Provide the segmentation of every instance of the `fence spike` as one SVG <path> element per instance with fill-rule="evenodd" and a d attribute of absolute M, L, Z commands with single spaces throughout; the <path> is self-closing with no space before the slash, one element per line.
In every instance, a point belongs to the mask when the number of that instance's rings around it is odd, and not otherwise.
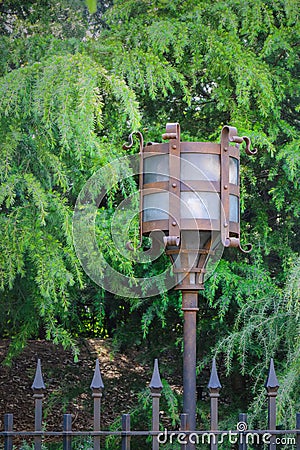
<path fill-rule="evenodd" d="M 43 392 L 45 389 L 41 367 L 41 362 L 38 358 L 36 371 L 34 380 L 32 386 L 33 393 L 33 397 L 35 402 L 35 431 L 37 432 L 42 431 L 42 419 L 43 415 L 42 411 L 43 409 L 42 405 L 44 394 Z M 34 441 L 34 450 L 42 450 L 42 436 L 35 436 Z"/>
<path fill-rule="evenodd" d="M 99 363 L 99 359 L 96 359 L 96 363 L 95 367 L 94 374 L 90 387 L 93 391 L 102 391 L 102 390 L 104 387 L 103 381 L 102 380 L 100 368 Z"/>
<path fill-rule="evenodd" d="M 210 430 L 214 432 L 218 430 L 218 404 L 219 392 L 222 386 L 219 380 L 216 365 L 216 361 L 213 357 L 210 379 L 208 385 L 210 400 Z M 210 450 L 218 450 L 218 444 L 214 435 L 213 441 L 210 444 Z"/>
<path fill-rule="evenodd" d="M 208 384 L 208 388 L 210 392 L 217 390 L 217 391 L 221 389 L 222 387 L 221 383 L 220 383 L 218 375 L 216 366 L 216 362 L 215 358 L 213 358 L 210 379 Z"/>
<path fill-rule="evenodd" d="M 160 376 L 159 372 L 158 363 L 158 359 L 155 359 L 154 364 L 154 368 L 151 381 L 149 387 L 151 391 L 152 401 L 152 432 L 159 432 L 159 413 L 160 415 L 159 405 L 161 394 L 163 387 Z M 156 435 L 152 435 L 152 450 L 159 450 L 159 442 Z"/>
<path fill-rule="evenodd" d="M 46 389 L 43 379 L 43 377 L 41 367 L 41 361 L 42 360 L 38 359 L 37 364 L 37 366 L 34 380 L 31 388 L 34 392 L 37 391 L 42 391 Z"/>
<path fill-rule="evenodd" d="M 94 375 L 90 387 L 92 391 L 92 395 L 94 404 L 94 417 L 93 424 L 94 431 L 101 431 L 101 405 L 102 391 L 104 386 L 101 375 L 99 363 L 99 359 L 97 357 L 95 366 Z M 94 436 L 94 443 L 93 450 L 100 450 L 101 447 L 100 436 Z"/>
<path fill-rule="evenodd" d="M 278 388 L 279 388 L 279 384 L 275 371 L 273 358 L 271 358 L 270 363 L 268 376 L 267 380 L 265 384 L 265 388 L 266 388 L 268 392 L 277 392 Z"/>
<path fill-rule="evenodd" d="M 158 365 L 158 359 L 155 359 L 154 364 L 154 368 L 151 381 L 149 387 L 152 393 L 153 392 L 160 392 L 163 388 L 163 387 L 160 376 Z"/>
<path fill-rule="evenodd" d="M 265 386 L 267 391 L 268 403 L 268 430 L 276 430 L 276 401 L 277 393 L 279 386 L 278 379 L 277 379 L 274 367 L 274 362 L 271 357 L 268 376 Z M 276 436 L 272 435 L 269 442 L 268 446 L 269 450 L 276 450 Z"/>

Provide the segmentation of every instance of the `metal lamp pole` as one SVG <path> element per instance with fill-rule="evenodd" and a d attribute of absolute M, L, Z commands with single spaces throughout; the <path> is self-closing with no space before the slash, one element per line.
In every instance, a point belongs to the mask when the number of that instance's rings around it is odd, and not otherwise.
<path fill-rule="evenodd" d="M 250 245 L 247 250 L 243 250 L 240 245 L 239 170 L 240 153 L 239 144 L 246 142 L 246 153 L 250 155 L 256 153 L 250 150 L 250 140 L 246 137 L 239 137 L 235 127 L 223 126 L 220 144 L 205 142 L 180 142 L 180 123 L 168 123 L 162 137 L 167 143 L 148 143 L 144 147 L 141 133 L 136 133 L 140 141 L 140 228 L 141 236 L 152 236 L 153 245 L 156 243 L 152 233 L 164 231 L 163 245 L 173 264 L 173 271 L 175 275 L 175 289 L 182 291 L 182 307 L 184 318 L 183 392 L 183 409 L 187 417 L 187 430 L 192 431 L 196 430 L 196 319 L 198 308 L 198 291 L 204 289 L 204 278 L 209 258 L 219 249 L 225 247 L 237 247 L 246 252 L 252 250 Z M 196 446 L 189 441 L 185 448 L 191 450 Z M 130 134 L 130 145 L 123 147 L 128 149 L 132 146 L 133 140 Z"/>
<path fill-rule="evenodd" d="M 184 343 L 183 366 L 183 412 L 188 414 L 188 430 L 196 430 L 196 318 L 198 309 L 198 291 L 183 291 L 182 296 L 182 308 L 184 316 Z"/>

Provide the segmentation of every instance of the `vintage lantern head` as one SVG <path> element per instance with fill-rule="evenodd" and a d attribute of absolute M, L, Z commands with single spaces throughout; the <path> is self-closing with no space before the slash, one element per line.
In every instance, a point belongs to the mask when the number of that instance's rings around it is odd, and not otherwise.
<path fill-rule="evenodd" d="M 141 236 L 154 236 L 160 236 L 164 233 L 163 241 L 166 252 L 170 257 L 173 264 L 173 270 L 177 277 L 177 289 L 194 290 L 203 289 L 204 277 L 209 259 L 226 247 L 240 247 L 240 199 L 239 176 L 240 155 L 239 144 L 245 141 L 247 154 L 255 154 L 250 149 L 250 140 L 245 137 L 239 137 L 235 127 L 223 126 L 220 144 L 205 142 L 180 142 L 180 127 L 178 123 L 167 123 L 166 132 L 162 137 L 167 143 L 148 143 L 142 146 L 142 137 L 139 133 L 141 143 L 140 160 L 140 218 Z M 251 251 L 249 247 L 242 251 Z"/>

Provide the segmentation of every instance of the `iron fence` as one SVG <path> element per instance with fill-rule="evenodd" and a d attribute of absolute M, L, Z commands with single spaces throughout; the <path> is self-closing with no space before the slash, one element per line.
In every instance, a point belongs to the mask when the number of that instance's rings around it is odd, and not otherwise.
<path fill-rule="evenodd" d="M 217 372 L 215 360 L 213 360 L 212 368 L 208 386 L 210 401 L 210 430 L 187 430 L 188 414 L 180 414 L 180 429 L 171 431 L 166 429 L 160 430 L 160 399 L 163 387 L 158 367 L 158 361 L 155 360 L 152 378 L 149 386 L 152 399 L 152 423 L 151 430 L 131 430 L 130 414 L 122 414 L 121 429 L 117 431 L 101 430 L 101 402 L 104 385 L 102 379 L 98 360 L 97 359 L 91 386 L 93 401 L 93 430 L 77 431 L 72 429 L 72 414 L 63 414 L 63 426 L 61 431 L 49 431 L 43 430 L 42 422 L 43 402 L 45 386 L 42 373 L 40 360 L 38 360 L 34 381 L 32 385 L 35 408 L 35 426 L 33 431 L 14 431 L 13 414 L 4 414 L 4 431 L 0 431 L 0 435 L 4 441 L 4 450 L 13 450 L 14 444 L 14 438 L 32 438 L 34 450 L 41 450 L 44 438 L 51 437 L 62 438 L 63 450 L 72 450 L 72 437 L 91 437 L 93 441 L 93 450 L 99 450 L 102 445 L 101 439 L 111 436 L 117 436 L 121 438 L 121 450 L 130 450 L 132 437 L 150 437 L 152 443 L 148 446 L 153 450 L 163 449 L 166 443 L 173 444 L 177 443 L 181 450 L 188 449 L 191 443 L 197 448 L 202 448 L 205 443 L 210 450 L 220 449 L 225 441 L 239 450 L 248 450 L 249 446 L 275 450 L 278 445 L 300 450 L 300 413 L 296 414 L 295 429 L 287 430 L 276 429 L 276 400 L 279 384 L 275 372 L 273 360 L 271 360 L 267 381 L 265 385 L 267 391 L 268 411 L 268 430 L 248 429 L 247 420 L 247 414 L 243 413 L 239 414 L 237 430 L 218 430 L 218 404 L 221 386 Z M 114 447 L 109 450 L 118 450 Z"/>

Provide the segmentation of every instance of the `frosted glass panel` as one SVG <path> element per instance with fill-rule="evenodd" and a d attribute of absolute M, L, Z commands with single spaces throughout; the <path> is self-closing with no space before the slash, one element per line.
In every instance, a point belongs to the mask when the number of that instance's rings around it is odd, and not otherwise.
<path fill-rule="evenodd" d="M 169 154 L 164 154 L 162 155 L 157 155 L 145 158 L 144 159 L 144 184 L 155 182 L 164 181 L 169 181 Z"/>
<path fill-rule="evenodd" d="M 239 167 L 238 160 L 235 158 L 230 157 L 229 160 L 229 182 L 233 184 L 238 185 L 239 175 Z"/>
<path fill-rule="evenodd" d="M 150 194 L 143 196 L 143 221 L 145 222 L 159 220 L 164 220 L 169 218 L 168 214 L 169 206 L 169 192 L 160 192 L 158 193 Z"/>
<path fill-rule="evenodd" d="M 230 199 L 229 204 L 230 208 L 229 215 L 229 220 L 233 222 L 239 222 L 239 199 L 238 197 L 234 195 L 229 195 Z"/>
<path fill-rule="evenodd" d="M 181 192 L 181 218 L 185 218 L 190 219 L 190 218 L 203 219 L 220 219 L 220 198 L 218 193 L 210 192 L 196 192 L 189 191 L 185 192 Z"/>
<path fill-rule="evenodd" d="M 201 180 L 220 181 L 220 156 L 215 154 L 181 153 L 181 180 Z"/>

